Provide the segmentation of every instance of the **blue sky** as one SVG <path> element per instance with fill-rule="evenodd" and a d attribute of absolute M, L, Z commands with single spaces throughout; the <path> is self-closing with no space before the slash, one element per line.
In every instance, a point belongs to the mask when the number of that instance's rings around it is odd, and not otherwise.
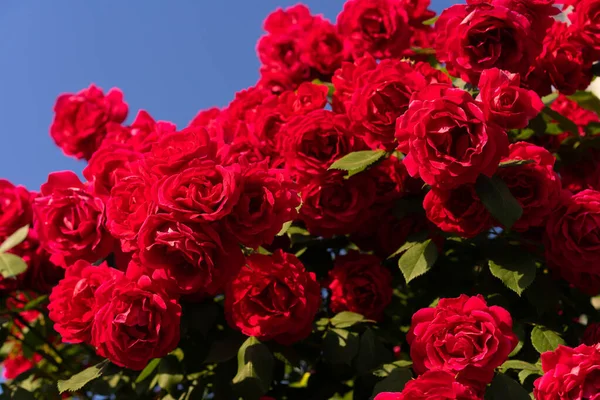
<path fill-rule="evenodd" d="M 1 0 L 0 6 L 0 176 L 35 191 L 45 181 L 49 172 L 68 169 L 80 173 L 85 163 L 65 157 L 52 141 L 48 133 L 55 98 L 59 93 L 77 91 L 93 82 L 106 90 L 114 86 L 121 88 L 130 107 L 129 123 L 139 109 L 146 109 L 157 119 L 174 121 L 179 127 L 185 125 L 201 108 L 226 105 L 237 91 L 254 84 L 257 80 L 259 64 L 255 54 L 255 43 L 262 33 L 262 21 L 269 12 L 280 6 L 286 7 L 299 1 L 275 0 L 136 0 L 112 1 L 89 0 Z M 322 14 L 334 21 L 345 0 L 305 0 L 313 13 Z M 432 0 L 432 8 L 439 11 L 452 3 L 447 0 Z"/>

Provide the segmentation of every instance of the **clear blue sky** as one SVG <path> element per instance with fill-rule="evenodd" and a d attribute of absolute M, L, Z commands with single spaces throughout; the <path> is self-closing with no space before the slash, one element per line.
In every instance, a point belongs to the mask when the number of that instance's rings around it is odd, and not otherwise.
<path fill-rule="evenodd" d="M 114 86 L 121 88 L 130 107 L 129 123 L 139 109 L 146 109 L 157 119 L 174 121 L 179 127 L 184 125 L 202 108 L 227 105 L 236 91 L 252 85 L 257 81 L 259 64 L 255 54 L 255 43 L 262 33 L 262 20 L 272 9 L 297 4 L 292 0 L 0 0 L 0 176 L 36 191 L 51 171 L 68 169 L 80 173 L 85 164 L 64 156 L 48 135 L 54 101 L 58 93 L 78 91 L 93 82 L 106 90 Z M 313 12 L 322 14 L 334 21 L 345 0 L 304 0 Z M 451 4 L 450 0 L 432 0 L 432 6 L 437 12 Z"/>

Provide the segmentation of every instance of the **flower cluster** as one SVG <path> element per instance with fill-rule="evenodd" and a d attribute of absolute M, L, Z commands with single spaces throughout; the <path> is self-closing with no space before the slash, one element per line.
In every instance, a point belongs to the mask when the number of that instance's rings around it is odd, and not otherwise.
<path fill-rule="evenodd" d="M 600 350 L 597 308 L 589 298 L 600 294 L 600 102 L 588 88 L 600 59 L 600 7 L 597 0 L 584 0 L 558 6 L 551 0 L 469 0 L 434 15 L 427 0 L 347 0 L 334 24 L 300 4 L 268 15 L 256 49 L 262 66 L 257 84 L 239 92 L 226 107 L 200 110 L 183 129 L 140 110 L 130 124 L 125 124 L 128 108 L 119 89 L 104 92 L 96 86 L 57 97 L 50 134 L 66 155 L 87 161 L 82 178 L 70 171 L 52 172 L 37 194 L 0 179 L 0 294 L 5 295 L 0 312 L 9 315 L 7 351 L 2 354 L 6 379 L 13 379 L 33 368 L 34 380 L 61 378 L 58 389 L 78 391 L 86 382 L 64 380 L 75 365 L 109 361 L 121 371 L 103 378 L 122 398 L 159 394 L 169 398 L 262 398 L 349 398 L 454 400 L 528 398 L 531 391 L 536 399 L 600 399 Z M 106 364 L 98 364 L 95 376 L 100 376 Z"/>

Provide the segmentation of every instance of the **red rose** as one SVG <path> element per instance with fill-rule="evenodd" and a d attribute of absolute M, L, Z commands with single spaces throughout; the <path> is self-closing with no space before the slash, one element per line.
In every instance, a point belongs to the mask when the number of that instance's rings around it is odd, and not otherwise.
<path fill-rule="evenodd" d="M 107 201 L 106 210 L 107 220 L 106 224 L 107 228 L 114 237 L 120 240 L 123 251 L 130 252 L 137 248 L 137 238 L 140 228 L 148 216 L 156 210 L 156 206 L 152 201 L 151 188 L 156 179 L 155 177 L 144 172 L 137 162 L 129 166 L 129 175 L 123 177 L 114 186 Z"/>
<path fill-rule="evenodd" d="M 2 363 L 2 374 L 5 379 L 11 380 L 16 378 L 21 374 L 36 366 L 42 360 L 42 356 L 35 352 L 30 358 L 26 357 L 20 341 L 16 340 L 12 340 L 5 343 L 10 350 L 10 351 Z"/>
<path fill-rule="evenodd" d="M 66 268 L 79 259 L 92 262 L 96 261 L 105 257 L 111 252 L 114 240 L 104 227 L 105 219 L 105 206 L 101 199 L 92 195 L 85 186 L 72 171 L 50 173 L 48 181 L 41 186 L 41 195 L 35 199 L 33 206 L 36 218 L 35 228 L 38 232 L 41 244 L 51 255 L 51 261 L 55 264 Z"/>
<path fill-rule="evenodd" d="M 127 163 L 137 160 L 141 158 L 141 154 L 118 145 L 103 145 L 92 156 L 83 172 L 84 177 L 90 182 L 93 194 L 100 197 L 107 197 L 112 189 L 120 180 L 126 176 L 127 170 L 123 168 Z"/>
<path fill-rule="evenodd" d="M 227 216 L 238 201 L 241 190 L 241 174 L 239 165 L 235 164 L 227 167 L 223 167 L 212 162 L 205 162 L 197 166 L 183 169 L 178 173 L 166 175 L 155 184 L 156 203 L 159 209 L 168 213 L 184 221 L 217 221 Z"/>
<path fill-rule="evenodd" d="M 481 295 L 471 297 L 463 295 L 457 298 L 441 299 L 435 308 L 425 308 L 418 311 L 413 315 L 410 331 L 407 335 L 414 371 L 419 374 L 431 371 L 442 370 L 457 376 L 457 380 L 477 388 L 483 388 L 493 379 L 495 369 L 501 365 L 518 343 L 518 338 L 512 331 L 512 319 L 508 311 L 498 306 L 488 306 Z"/>
<path fill-rule="evenodd" d="M 101 147 L 113 145 L 114 144 L 122 145 L 131 150 L 136 152 L 143 153 L 150 151 L 152 146 L 160 137 L 176 130 L 176 126 L 170 122 L 162 121 L 156 122 L 147 111 L 140 110 L 132 124 L 129 126 L 124 126 L 114 123 L 107 125 L 107 135 Z"/>
<path fill-rule="evenodd" d="M 217 231 L 207 224 L 184 223 L 167 214 L 159 214 L 148 217 L 140 229 L 138 237 L 139 258 L 143 267 L 149 269 L 153 279 L 164 281 L 171 293 L 184 294 L 214 295 L 221 292 L 226 282 L 232 278 L 243 263 L 241 250 L 237 243 L 226 237 L 222 239 Z"/>
<path fill-rule="evenodd" d="M 335 112 L 340 113 L 345 113 L 352 99 L 352 95 L 359 84 L 359 78 L 371 70 L 375 69 L 377 65 L 376 59 L 369 55 L 365 55 L 352 62 L 343 62 L 341 67 L 334 74 L 332 78 L 332 83 L 335 89 L 333 95 L 332 107 Z"/>
<path fill-rule="evenodd" d="M 541 358 L 544 375 L 534 382 L 534 395 L 537 400 L 555 400 L 559 399 L 580 400 L 596 400 L 600 398 L 600 345 L 589 346 L 583 345 L 573 348 L 560 345 L 555 351 L 543 353 Z"/>
<path fill-rule="evenodd" d="M 399 141 L 398 149 L 407 155 L 403 161 L 411 176 L 418 176 L 432 186 L 445 189 L 450 189 L 466 183 L 474 183 L 480 174 L 491 176 L 497 170 L 500 159 L 508 153 L 508 141 L 506 132 L 493 123 L 487 123 L 480 103 L 475 101 L 469 93 L 449 86 L 439 84 L 430 86 L 413 96 L 408 111 L 397 119 L 396 136 Z"/>
<path fill-rule="evenodd" d="M 301 59 L 306 65 L 310 66 L 315 73 L 325 77 L 329 77 L 341 66 L 341 62 L 348 57 L 347 52 L 345 51 L 342 37 L 337 32 L 336 27 L 327 20 L 320 17 L 315 17 L 310 28 L 303 37 L 300 42 L 302 47 Z"/>
<path fill-rule="evenodd" d="M 383 60 L 373 69 L 365 72 L 356 78 L 351 99 L 347 105 L 347 112 L 350 119 L 358 128 L 361 135 L 369 147 L 376 149 L 380 148 L 393 149 L 394 133 L 397 118 L 406 112 L 412 94 L 425 87 L 427 83 L 423 75 L 415 71 L 413 67 L 407 62 L 396 60 Z"/>
<path fill-rule="evenodd" d="M 545 248 L 547 264 L 560 274 L 565 280 L 592 295 L 596 295 L 600 290 L 600 273 L 597 266 L 600 261 L 600 192 L 592 190 L 585 190 L 572 196 L 562 196 L 559 207 L 549 215 L 546 226 L 545 239 Z"/>
<path fill-rule="evenodd" d="M 392 277 L 390 271 L 381 265 L 381 260 L 375 256 L 367 254 L 361 254 L 355 251 L 351 251 L 346 255 L 337 257 L 333 268 L 329 273 L 328 287 L 331 291 L 330 304 L 331 310 L 335 313 L 349 311 L 361 314 L 369 319 L 382 320 L 384 311 L 392 299 L 393 290 L 391 284 Z"/>
<path fill-rule="evenodd" d="M 0 179 L 0 243 L 21 227 L 32 224 L 33 216 L 30 193 L 24 186 L 16 186 L 4 179 Z"/>
<path fill-rule="evenodd" d="M 543 43 L 544 49 L 539 58 L 536 68 L 542 71 L 533 71 L 532 77 L 528 79 L 529 85 L 542 95 L 550 94 L 552 85 L 564 95 L 574 94 L 576 90 L 585 90 L 589 85 L 593 77 L 591 69 L 592 65 L 591 61 L 586 60 L 585 54 L 580 42 L 580 35 L 565 23 L 556 20 L 547 33 Z"/>
<path fill-rule="evenodd" d="M 323 109 L 327 103 L 328 86 L 324 85 L 319 85 L 308 82 L 300 84 L 296 91 L 285 91 L 279 98 L 282 108 L 291 115 L 304 115 L 314 110 Z"/>
<path fill-rule="evenodd" d="M 28 266 L 26 271 L 15 279 L 0 279 L 0 288 L 5 281 L 12 281 L 16 283 L 18 288 L 22 290 L 32 290 L 38 293 L 49 293 L 52 289 L 60 280 L 64 276 L 65 270 L 62 268 L 53 264 L 50 260 L 50 254 L 41 246 L 37 236 L 37 232 L 33 229 L 30 230 L 27 238 L 20 244 L 10 250 L 10 253 L 16 254 L 24 260 Z"/>
<path fill-rule="evenodd" d="M 479 198 L 472 183 L 449 190 L 438 189 L 434 188 L 428 192 L 424 199 L 423 204 L 428 219 L 437 226 L 444 232 L 456 234 L 462 237 L 471 238 L 491 228 L 492 224 L 492 217 Z"/>
<path fill-rule="evenodd" d="M 123 93 L 118 89 L 111 89 L 105 96 L 101 89 L 92 84 L 90 87 L 75 94 L 64 94 L 58 97 L 54 108 L 55 116 L 50 129 L 50 133 L 55 142 L 63 151 L 66 155 L 75 157 L 79 159 L 89 159 L 98 148 L 106 136 L 106 124 L 111 122 L 120 123 L 126 118 L 128 111 L 128 105 L 123 102 Z"/>
<path fill-rule="evenodd" d="M 254 254 L 246 258 L 246 264 L 227 288 L 225 299 L 225 315 L 230 325 L 248 336 L 254 336 L 261 340 L 273 340 L 284 345 L 290 345 L 308 336 L 312 329 L 312 323 L 321 303 L 321 291 L 314 274 L 307 272 L 301 262 L 293 255 L 278 250 L 271 256 Z"/>
<path fill-rule="evenodd" d="M 586 328 L 583 335 L 581 342 L 586 345 L 592 346 L 596 345 L 600 343 L 600 323 L 590 323 Z"/>
<path fill-rule="evenodd" d="M 334 161 L 347 154 L 365 148 L 362 140 L 356 138 L 350 127 L 348 119 L 344 116 L 325 110 L 315 110 L 305 115 L 292 118 L 289 123 L 285 125 L 286 136 L 284 137 L 282 146 L 287 170 L 303 179 L 310 179 L 316 175 L 323 174 Z"/>
<path fill-rule="evenodd" d="M 509 146 L 509 154 L 503 161 L 518 160 L 528 160 L 532 163 L 502 168 L 496 173 L 506 184 L 523 209 L 523 213 L 520 219 L 511 228 L 520 231 L 525 231 L 532 227 L 545 225 L 549 215 L 553 213 L 560 199 L 561 191 L 561 182 L 559 176 L 554 170 L 555 157 L 545 149 L 526 142 L 517 142 Z"/>
<path fill-rule="evenodd" d="M 411 191 L 412 179 L 408 174 L 402 161 L 393 156 L 384 159 L 364 172 L 374 181 L 376 189 L 375 196 L 375 205 L 383 210 L 387 210 L 397 200 Z"/>
<path fill-rule="evenodd" d="M 309 80 L 311 72 L 310 67 L 302 58 L 304 50 L 302 42 L 308 32 L 312 32 L 312 25 L 315 19 L 304 5 L 299 5 L 283 10 L 277 10 L 265 19 L 264 28 L 269 32 L 260 38 L 257 44 L 257 53 L 262 64 L 261 69 L 261 76 L 273 71 L 279 73 L 283 79 L 289 83 L 284 89 L 290 89 L 297 83 Z"/>
<path fill-rule="evenodd" d="M 452 81 L 448 75 L 442 71 L 433 67 L 427 62 L 419 61 L 413 65 L 415 70 L 424 76 L 428 84 L 434 84 L 438 83 L 451 85 Z"/>
<path fill-rule="evenodd" d="M 588 48 L 586 49 L 589 53 L 586 57 L 591 61 L 597 61 L 600 56 L 600 4 L 595 0 L 581 0 L 573 3 L 575 9 L 569 16 L 570 20 L 572 21 L 574 30 L 578 32 L 582 40 Z"/>
<path fill-rule="evenodd" d="M 283 174 L 281 170 L 271 169 L 263 162 L 244 166 L 242 181 L 242 186 L 239 199 L 225 221 L 226 228 L 239 242 L 248 247 L 256 248 L 263 244 L 270 244 L 275 236 L 281 229 L 283 224 L 296 218 L 298 214 L 296 209 L 300 204 L 300 199 L 296 185 Z"/>
<path fill-rule="evenodd" d="M 480 396 L 468 386 L 456 381 L 456 378 L 450 373 L 443 371 L 427 371 L 416 379 L 408 381 L 401 393 L 388 393 L 390 392 L 379 393 L 374 400 L 481 400 Z"/>
<path fill-rule="evenodd" d="M 538 139 L 545 147 L 552 150 L 557 149 L 564 140 L 572 135 L 586 136 L 585 127 L 591 122 L 600 122 L 600 117 L 594 112 L 581 107 L 578 103 L 570 99 L 564 95 L 560 94 L 550 106 L 552 110 L 556 111 L 572 121 L 578 126 L 578 132 L 563 132 L 562 134 L 554 135 L 544 135 Z"/>
<path fill-rule="evenodd" d="M 184 166 L 187 168 L 194 166 L 202 165 L 207 160 L 213 161 L 216 159 L 217 147 L 217 143 L 211 139 L 207 131 L 204 127 L 192 126 L 179 131 L 170 132 L 163 135 L 152 147 L 151 152 L 147 154 L 146 162 L 150 170 L 160 175 L 179 171 Z"/>
<path fill-rule="evenodd" d="M 348 179 L 343 178 L 344 173 L 335 173 L 328 176 L 321 181 L 312 181 L 304 185 L 301 193 L 303 202 L 300 212 L 300 216 L 311 234 L 329 237 L 338 234 L 346 234 L 354 232 L 370 217 L 369 208 L 374 203 L 375 193 L 374 182 L 365 174 L 357 174 Z"/>
<path fill-rule="evenodd" d="M 369 53 L 376 58 L 384 58 L 399 57 L 409 45 L 410 35 L 410 29 L 407 11 L 402 3 L 396 0 L 349 0 L 344 5 L 342 12 L 338 15 L 337 22 L 338 29 L 340 33 L 348 43 L 354 58 L 360 57 L 365 53 Z"/>
<path fill-rule="evenodd" d="M 279 8 L 268 15 L 263 24 L 264 30 L 270 33 L 283 33 L 289 30 L 291 28 L 301 30 L 308 28 L 312 23 L 313 18 L 308 8 L 303 4 L 296 4 L 298 5 L 291 6 L 285 9 Z"/>
<path fill-rule="evenodd" d="M 196 115 L 188 125 L 188 127 L 193 126 L 199 126 L 206 127 L 216 120 L 221 115 L 223 111 L 215 106 L 211 108 L 199 111 Z"/>
<path fill-rule="evenodd" d="M 109 267 L 105 262 L 98 266 L 92 266 L 88 262 L 80 260 L 66 270 L 65 278 L 54 287 L 50 296 L 50 303 L 48 307 L 50 319 L 54 322 L 54 328 L 62 337 L 63 342 L 72 343 L 90 343 L 92 323 L 97 310 L 95 293 L 99 286 L 123 276 L 122 272 Z"/>
<path fill-rule="evenodd" d="M 524 128 L 528 125 L 529 121 L 539 114 L 544 106 L 540 98 L 535 92 L 521 88 L 519 75 L 493 68 L 494 69 L 484 70 L 480 77 L 479 84 L 480 93 L 476 99 L 483 104 L 484 113 L 487 119 L 501 126 L 506 129 L 519 129 Z"/>
<path fill-rule="evenodd" d="M 123 277 L 102 285 L 95 291 L 97 309 L 92 328 L 92 342 L 100 356 L 107 358 L 116 365 L 137 370 L 142 370 L 151 359 L 163 357 L 176 348 L 180 338 L 180 325 L 181 308 L 176 299 L 171 298 L 163 292 L 148 277 L 144 276 L 137 281 L 133 281 Z"/>
<path fill-rule="evenodd" d="M 497 68 L 520 74 L 524 76 L 541 50 L 541 43 L 535 40 L 535 30 L 529 20 L 518 12 L 495 3 L 489 4 L 482 2 L 471 5 L 455 5 L 444 10 L 434 25 L 437 33 L 436 44 L 436 55 L 439 61 L 445 64 L 451 76 L 458 76 L 467 82 L 476 84 L 482 71 L 488 69 Z"/>

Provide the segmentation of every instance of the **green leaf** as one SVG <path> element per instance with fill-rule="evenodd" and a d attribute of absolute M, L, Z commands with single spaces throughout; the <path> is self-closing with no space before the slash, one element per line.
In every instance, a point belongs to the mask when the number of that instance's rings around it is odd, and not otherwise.
<path fill-rule="evenodd" d="M 590 122 L 585 128 L 586 134 L 589 136 L 595 136 L 600 134 L 600 122 Z"/>
<path fill-rule="evenodd" d="M 398 260 L 398 265 L 407 283 L 427 272 L 432 267 L 436 261 L 438 256 L 437 248 L 435 244 L 431 239 L 428 239 L 423 242 L 417 244 L 409 248 Z"/>
<path fill-rule="evenodd" d="M 364 151 L 359 151 L 348 154 L 334 162 L 328 169 L 335 169 L 347 171 L 348 173 L 347 178 L 365 170 L 369 166 L 381 159 L 387 153 L 383 150 L 366 150 Z"/>
<path fill-rule="evenodd" d="M 182 367 L 176 355 L 170 354 L 160 359 L 158 366 L 157 377 L 159 386 L 164 389 L 169 390 L 178 384 L 183 380 L 184 376 L 182 372 Z"/>
<path fill-rule="evenodd" d="M 9 253 L 0 253 L 0 273 L 3 278 L 10 278 L 20 274 L 27 270 L 27 265 L 25 261 L 20 257 L 16 255 Z"/>
<path fill-rule="evenodd" d="M 558 96 L 559 93 L 558 92 L 554 92 L 541 98 L 542 102 L 547 106 L 548 106 L 554 102 Z"/>
<path fill-rule="evenodd" d="M 581 107 L 594 112 L 598 115 L 600 115 L 600 99 L 594 95 L 594 93 L 586 91 L 579 91 L 568 97 L 568 98 L 578 103 Z"/>
<path fill-rule="evenodd" d="M 438 20 L 439 16 L 440 15 L 437 15 L 429 19 L 424 21 L 423 24 L 426 25 L 434 25 L 437 20 Z"/>
<path fill-rule="evenodd" d="M 293 222 L 293 220 L 291 220 L 286 222 L 282 225 L 282 226 L 281 230 L 277 234 L 277 236 L 283 236 L 288 230 L 292 224 Z"/>
<path fill-rule="evenodd" d="M 543 110 L 544 113 L 558 123 L 561 129 L 566 132 L 570 132 L 573 135 L 579 135 L 579 130 L 577 125 L 573 121 L 547 106 Z"/>
<path fill-rule="evenodd" d="M 392 363 L 384 364 L 378 369 L 373 372 L 374 375 L 380 377 L 385 377 L 389 375 L 392 371 L 398 368 L 407 368 L 413 365 L 412 361 L 408 360 L 397 360 Z"/>
<path fill-rule="evenodd" d="M 537 371 L 526 369 L 524 369 L 520 371 L 519 370 L 518 377 L 521 384 L 524 384 L 527 378 L 532 375 L 543 375 L 543 371 L 539 370 L 541 369 L 535 370 Z"/>
<path fill-rule="evenodd" d="M 350 365 L 352 361 L 357 354 L 359 349 L 359 340 L 358 333 L 342 329 L 332 328 L 326 332 L 322 343 L 323 349 L 323 356 L 330 364 L 342 364 L 344 363 Z"/>
<path fill-rule="evenodd" d="M 478 195 L 484 205 L 494 218 L 498 220 L 508 231 L 516 221 L 521 217 L 523 210 L 506 185 L 497 175 L 490 178 L 481 174 L 476 183 L 475 188 Z"/>
<path fill-rule="evenodd" d="M 500 162 L 499 164 L 499 168 L 504 168 L 530 164 L 535 162 L 532 160 L 507 160 L 509 161 Z"/>
<path fill-rule="evenodd" d="M 238 371 L 232 381 L 237 391 L 243 394 L 245 398 L 258 398 L 269 390 L 273 376 L 274 358 L 268 348 L 254 337 L 249 337 L 238 350 Z"/>
<path fill-rule="evenodd" d="M 58 389 L 61 394 L 66 391 L 70 391 L 72 392 L 77 391 L 84 387 L 88 383 L 95 379 L 99 378 L 101 376 L 109 362 L 108 360 L 103 360 L 103 361 L 80 372 L 72 376 L 66 380 L 58 380 L 57 385 Z"/>
<path fill-rule="evenodd" d="M 539 367 L 537 365 L 529 363 L 524 361 L 518 360 L 508 360 L 501 365 L 500 370 L 503 373 L 510 369 L 519 370 L 528 370 L 537 372 L 541 372 Z"/>
<path fill-rule="evenodd" d="M 377 383 L 374 388 L 372 395 L 374 396 L 382 392 L 401 392 L 408 381 L 409 382 L 412 378 L 412 373 L 410 369 L 404 368 L 397 368 L 392 370 L 388 376 L 382 380 Z"/>
<path fill-rule="evenodd" d="M 367 319 L 360 314 L 348 311 L 344 311 L 337 314 L 332 318 L 328 321 L 336 328 L 347 328 L 359 323 L 370 322 L 375 322 Z"/>
<path fill-rule="evenodd" d="M 531 335 L 531 340 L 532 344 L 537 351 L 541 354 L 545 352 L 553 351 L 560 345 L 564 345 L 565 341 L 561 338 L 559 334 L 545 327 L 537 325 L 533 329 Z"/>
<path fill-rule="evenodd" d="M 491 396 L 491 400 L 531 400 L 529 394 L 520 384 L 504 374 L 499 373 L 495 377 L 490 386 L 488 391 Z"/>
<path fill-rule="evenodd" d="M 34 309 L 44 302 L 48 299 L 48 295 L 42 295 L 28 302 L 22 309 L 24 311 L 28 311 Z"/>
<path fill-rule="evenodd" d="M 421 243 L 427 239 L 429 233 L 426 231 L 422 231 L 415 233 L 408 236 L 405 243 L 401 246 L 393 253 L 387 259 L 393 258 L 399 254 L 404 252 L 418 244 Z"/>
<path fill-rule="evenodd" d="M 142 370 L 138 376 L 135 381 L 136 383 L 140 383 L 151 375 L 159 364 L 161 360 L 158 358 L 156 358 L 151 360 L 143 370 Z"/>
<path fill-rule="evenodd" d="M 29 230 L 29 224 L 18 229 L 3 242 L 0 246 L 0 253 L 4 253 L 8 251 L 22 243 L 27 237 Z"/>
<path fill-rule="evenodd" d="M 489 260 L 489 265 L 490 271 L 494 276 L 502 281 L 504 285 L 516 293 L 520 296 L 527 287 L 534 281 L 536 274 L 536 264 L 530 254 L 516 251 L 507 251 L 505 255 Z"/>
<path fill-rule="evenodd" d="M 360 342 L 358 354 L 355 361 L 355 366 L 358 373 L 361 374 L 367 373 L 383 363 L 388 362 L 392 359 L 392 355 L 385 347 L 372 329 L 367 328 L 360 338 Z"/>

